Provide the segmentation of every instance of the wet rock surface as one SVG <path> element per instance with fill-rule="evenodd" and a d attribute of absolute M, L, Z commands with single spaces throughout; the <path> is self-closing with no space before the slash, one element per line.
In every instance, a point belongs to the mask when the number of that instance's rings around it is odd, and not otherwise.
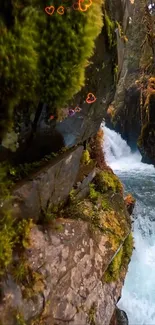
<path fill-rule="evenodd" d="M 116 308 L 111 320 L 110 325 L 129 325 L 128 319 L 127 315 L 125 311 L 121 310 L 117 307 Z"/>
<path fill-rule="evenodd" d="M 154 88 L 154 36 L 154 15 L 151 15 L 145 1 L 136 0 L 129 6 L 133 9 L 128 10 L 128 14 L 127 15 L 130 20 L 127 25 L 123 24 L 123 32 L 127 38 L 127 42 L 122 45 L 121 38 L 117 33 L 117 47 L 119 59 L 118 64 L 118 71 L 119 71 L 115 96 L 112 104 L 113 108 L 110 121 L 109 120 L 109 114 L 107 114 L 107 124 L 121 134 L 134 151 L 139 148 L 143 158 L 143 162 L 155 164 L 154 136 L 155 116 L 152 108 L 154 105 Z"/>
<path fill-rule="evenodd" d="M 16 217 L 28 218 L 31 216 L 37 222 L 40 216 L 43 212 L 47 211 L 48 207 L 62 203 L 68 196 L 77 176 L 78 171 L 83 148 L 84 147 L 80 146 L 65 153 L 57 159 L 55 159 L 51 162 L 45 167 L 32 176 L 30 176 L 28 180 L 23 181 L 17 185 L 13 192 L 13 200 L 12 204 L 13 208 L 13 212 Z"/>

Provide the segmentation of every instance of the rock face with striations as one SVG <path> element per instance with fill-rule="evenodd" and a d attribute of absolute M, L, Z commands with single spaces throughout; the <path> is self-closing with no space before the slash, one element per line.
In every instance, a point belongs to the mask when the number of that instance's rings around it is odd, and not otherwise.
<path fill-rule="evenodd" d="M 79 158 L 82 153 L 83 148 L 79 146 L 76 150 L 72 150 L 57 159 L 39 172 L 31 175 L 31 180 L 27 180 L 18 185 L 18 190 L 14 190 L 15 200 L 11 210 L 17 219 L 31 217 L 33 222 L 40 221 L 32 226 L 29 236 L 29 244 L 21 252 L 21 248 L 15 251 L 12 265 L 7 271 L 7 277 L 1 277 L 0 322 L 6 325 L 16 325 L 18 320 L 22 324 L 38 325 L 42 324 L 47 325 L 87 325 L 92 324 L 109 325 L 112 316 L 121 291 L 132 250 L 131 231 L 131 221 L 122 194 L 122 187 L 119 181 L 111 171 L 99 171 L 91 161 L 85 165 L 81 162 L 79 167 Z M 32 205 L 29 197 L 35 198 L 34 194 L 37 188 L 42 190 L 40 203 Z M 66 170 L 64 185 L 59 180 L 61 169 Z M 23 203 L 17 207 L 18 203 L 17 197 Z M 59 208 L 59 197 L 63 203 Z M 77 189 L 77 183 L 80 178 L 80 185 Z M 106 183 L 107 176 L 110 183 Z M 49 185 L 45 184 L 48 178 Z M 73 182 L 75 188 L 72 192 Z M 55 180 L 51 182 L 54 176 Z"/>
<path fill-rule="evenodd" d="M 155 61 L 154 22 L 154 12 L 150 11 L 145 1 L 139 0 L 134 0 L 130 6 L 130 10 L 128 12 L 128 17 L 129 21 L 128 25 L 124 25 L 121 32 L 117 31 L 118 54 L 120 59 L 118 62 L 118 77 L 115 97 L 108 110 L 107 120 L 109 120 L 109 115 L 113 127 L 118 131 L 133 149 L 139 148 L 145 162 L 151 162 L 155 163 L 154 138 L 155 118 L 153 109 L 155 100 L 154 59 Z M 127 40 L 122 47 L 122 36 L 124 34 Z"/>

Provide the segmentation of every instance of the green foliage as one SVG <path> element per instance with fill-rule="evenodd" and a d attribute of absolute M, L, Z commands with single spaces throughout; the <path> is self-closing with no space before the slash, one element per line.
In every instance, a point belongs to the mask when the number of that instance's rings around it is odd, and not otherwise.
<path fill-rule="evenodd" d="M 119 277 L 122 263 L 123 250 L 122 246 L 121 248 L 114 258 L 113 259 L 109 266 L 107 271 L 105 273 L 104 278 L 106 282 L 116 281 Z"/>
<path fill-rule="evenodd" d="M 126 270 L 131 258 L 133 249 L 133 236 L 131 232 L 125 240 L 122 247 L 121 247 L 119 251 L 115 256 L 109 266 L 104 275 L 104 281 L 108 282 L 117 281 L 119 277 L 121 272 L 123 269 Z"/>
<path fill-rule="evenodd" d="M 43 70 L 44 96 L 44 100 L 56 107 L 60 107 L 66 103 L 73 95 L 79 91 L 84 84 L 84 78 L 85 68 L 88 64 L 88 59 L 93 53 L 94 45 L 94 41 L 98 34 L 100 33 L 102 25 L 102 17 L 101 4 L 94 2 L 87 12 L 84 13 L 80 11 L 72 11 L 62 16 L 58 15 L 54 15 L 50 21 L 47 28 L 43 31 L 43 35 L 41 41 L 42 55 L 42 59 L 44 63 Z M 57 2 L 55 0 L 53 4 L 57 6 Z M 94 24 L 91 24 L 93 20 Z M 50 37 L 50 43 L 48 41 Z"/>
<path fill-rule="evenodd" d="M 0 201 L 3 201 L 4 199 L 8 200 L 6 199 L 10 198 L 10 189 L 12 185 L 12 183 L 10 179 L 8 177 L 8 165 L 5 163 L 1 163 L 0 166 Z"/>
<path fill-rule="evenodd" d="M 12 130 L 13 125 L 10 121 L 15 109 L 22 114 L 26 106 L 35 111 L 40 101 L 45 101 L 52 112 L 60 108 L 79 91 L 84 84 L 85 78 L 85 69 L 88 64 L 88 60 L 93 53 L 96 38 L 100 32 L 103 24 L 102 17 L 102 0 L 95 0 L 86 12 L 72 10 L 68 13 L 65 9 L 65 14 L 61 16 L 55 12 L 52 16 L 46 15 L 44 8 L 47 4 L 42 0 L 28 1 L 14 0 L 16 1 L 7 0 L 4 5 L 0 3 L 0 55 L 1 59 L 0 64 L 0 80 L 1 86 L 0 93 L 1 115 L 2 113 L 1 125 L 2 133 L 6 132 L 6 128 Z M 56 9 L 62 2 L 54 0 L 49 5 L 54 5 Z M 72 5 L 72 1 L 70 0 L 63 5 L 67 7 Z"/>
<path fill-rule="evenodd" d="M 18 223 L 16 227 L 17 237 L 16 241 L 21 245 L 22 245 L 23 248 L 28 248 L 29 246 L 29 238 L 30 232 L 33 226 L 33 222 L 32 219 L 26 220 L 24 219 L 19 222 Z"/>
<path fill-rule="evenodd" d="M 31 5 L 25 8 L 21 11 L 15 10 L 16 1 L 13 3 L 12 10 L 12 14 L 14 17 L 14 22 L 9 30 L 1 15 L 0 18 L 0 30 L 1 34 L 0 43 L 0 55 L 1 59 L 0 64 L 0 80 L 1 86 L 0 90 L 1 106 L 1 112 L 5 118 L 1 120 L 1 127 L 5 128 L 6 120 L 10 119 L 13 113 L 15 107 L 17 107 L 23 103 L 23 101 L 28 102 L 33 99 L 33 103 L 36 104 L 36 93 L 38 89 L 39 75 L 39 71 L 38 67 L 39 65 L 37 48 L 39 43 L 39 35 L 38 28 L 36 28 L 38 19 L 38 12 Z M 5 8 L 11 7 L 10 0 Z"/>
<path fill-rule="evenodd" d="M 74 188 L 70 191 L 69 196 L 69 201 L 70 203 L 74 203 L 75 201 L 75 194 L 76 192 Z"/>
<path fill-rule="evenodd" d="M 53 223 L 53 222 L 56 218 L 56 214 L 49 211 L 48 211 L 44 213 L 43 218 L 43 223 L 45 224 L 49 224 Z"/>
<path fill-rule="evenodd" d="M 104 193 L 108 191 L 109 190 L 113 191 L 114 193 L 121 192 L 122 192 L 122 186 L 121 182 L 120 182 L 118 177 L 110 171 L 103 171 L 96 174 L 94 181 L 96 190 L 102 193 Z"/>
<path fill-rule="evenodd" d="M 63 200 L 61 203 L 57 205 L 49 204 L 46 209 L 43 209 L 42 211 L 42 215 L 40 221 L 43 224 L 47 224 L 51 226 L 54 230 L 56 226 L 55 222 L 57 217 L 58 217 L 60 210 L 61 210 L 64 203 Z"/>
<path fill-rule="evenodd" d="M 29 246 L 29 237 L 30 231 L 33 225 L 31 219 L 29 220 L 22 220 L 17 222 L 12 216 L 11 212 L 4 210 L 6 211 L 1 211 L 0 222 L 0 275 L 3 275 L 6 269 L 10 264 L 12 261 L 12 256 L 14 248 L 18 246 L 20 250 Z"/>
<path fill-rule="evenodd" d="M 108 38 L 109 46 L 110 50 L 114 44 L 115 45 L 114 43 L 115 35 L 114 33 L 115 29 L 115 22 L 111 20 L 109 16 L 105 10 L 105 14 L 104 16 L 105 20 L 105 24 L 107 32 Z"/>
<path fill-rule="evenodd" d="M 123 255 L 124 253 L 123 257 L 125 265 L 127 265 L 129 262 L 132 255 L 134 240 L 133 242 L 133 237 L 132 233 L 130 233 L 124 242 L 123 249 L 124 247 L 123 251 Z"/>
<path fill-rule="evenodd" d="M 102 207 L 103 211 L 109 211 L 113 209 L 110 207 L 110 205 L 109 200 L 104 198 L 102 201 Z"/>
<path fill-rule="evenodd" d="M 89 186 L 90 191 L 89 196 L 92 201 L 96 201 L 98 199 L 99 195 L 99 193 L 95 190 L 95 186 L 92 182 Z"/>
<path fill-rule="evenodd" d="M 83 165 L 88 165 L 90 162 L 91 161 L 89 151 L 88 150 L 84 150 L 82 155 L 81 162 Z"/>
<path fill-rule="evenodd" d="M 14 278 L 14 280 L 18 283 L 23 283 L 26 278 L 26 276 L 27 278 L 29 273 L 28 269 L 28 265 L 24 259 L 21 259 L 21 261 L 13 267 L 12 274 Z"/>
<path fill-rule="evenodd" d="M 4 271 L 11 262 L 12 260 L 12 254 L 13 250 L 16 240 L 16 232 L 14 226 L 14 221 L 12 217 L 10 212 L 5 212 L 5 214 L 1 217 L 0 222 L 0 274 L 1 276 L 4 272 Z"/>

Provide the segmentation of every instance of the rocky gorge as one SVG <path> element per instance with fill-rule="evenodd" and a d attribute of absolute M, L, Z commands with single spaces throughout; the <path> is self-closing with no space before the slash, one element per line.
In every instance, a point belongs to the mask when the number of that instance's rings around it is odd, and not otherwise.
<path fill-rule="evenodd" d="M 119 179 L 107 164 L 103 150 L 104 133 L 100 126 L 104 118 L 110 127 L 118 130 L 133 148 L 139 147 L 145 161 L 154 162 L 153 127 L 154 79 L 153 75 L 154 49 L 153 16 L 146 1 L 115 0 L 95 1 L 87 12 L 66 9 L 65 15 L 45 16 L 43 1 L 8 1 L 4 4 L 0 4 L 0 30 L 2 37 L 0 43 L 0 52 L 3 59 L 0 68 L 0 104 L 1 108 L 0 115 L 0 248 L 0 325 L 123 325 L 128 324 L 127 314 L 117 307 L 133 250 L 133 240 L 130 214 L 132 214 L 135 201 L 131 194 L 126 195 Z M 69 108 L 80 107 L 80 111 L 72 116 L 68 114 Z M 88 93 L 92 93 L 96 99 L 92 104 L 87 103 Z M 67 8 L 73 5 L 72 1 L 67 1 Z M 8 52 L 8 44 L 11 44 L 12 53 Z M 53 1 L 52 5 L 59 6 L 60 4 Z M 148 23 L 145 27 L 144 20 Z"/>

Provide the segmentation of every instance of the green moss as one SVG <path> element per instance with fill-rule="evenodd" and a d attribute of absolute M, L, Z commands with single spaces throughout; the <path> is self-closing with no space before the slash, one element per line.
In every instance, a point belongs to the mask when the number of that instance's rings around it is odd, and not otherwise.
<path fill-rule="evenodd" d="M 69 0 L 63 4 L 65 8 L 65 14 L 61 16 L 55 12 L 51 17 L 45 13 L 44 8 L 47 4 L 42 0 L 28 1 L 24 1 L 24 5 L 22 0 L 14 1 L 8 0 L 0 4 L 0 55 L 1 59 L 0 64 L 0 84 L 2 85 L 0 91 L 2 117 L 0 123 L 2 135 L 9 129 L 13 132 L 13 115 L 15 108 L 22 116 L 24 113 L 24 109 L 29 107 L 31 112 L 35 112 L 39 102 L 45 102 L 48 106 L 50 112 L 57 113 L 81 88 L 84 84 L 85 80 L 85 68 L 89 64 L 88 59 L 92 56 L 95 45 L 95 40 L 101 31 L 103 25 L 102 12 L 102 0 L 94 0 L 89 9 L 85 12 L 78 10 L 67 11 L 66 7 L 72 7 L 72 0 Z M 61 0 L 53 0 L 50 4 L 54 5 L 56 9 L 62 4 Z M 16 147 L 13 143 L 13 149 Z"/>
<path fill-rule="evenodd" d="M 29 238 L 30 232 L 34 225 L 32 219 L 29 219 L 27 220 L 24 219 L 19 222 L 18 220 L 18 224 L 16 226 L 16 230 L 17 236 L 16 240 L 17 244 L 19 244 L 24 248 L 29 248 Z"/>
<path fill-rule="evenodd" d="M 92 202 L 96 201 L 98 198 L 100 194 L 101 193 L 98 193 L 95 189 L 95 184 L 91 183 L 90 185 L 89 183 L 89 187 L 90 191 L 89 196 Z"/>
<path fill-rule="evenodd" d="M 10 270 L 13 277 L 17 284 L 21 286 L 23 298 L 29 299 L 37 295 L 38 293 L 43 292 L 44 288 L 44 279 L 42 274 L 38 272 L 35 272 L 28 263 L 28 262 L 25 256 L 23 255 L 24 256 L 19 256 L 19 260 L 14 262 Z"/>
<path fill-rule="evenodd" d="M 75 189 L 72 189 L 69 194 L 69 202 L 72 203 L 75 201 L 75 193 L 76 193 Z"/>
<path fill-rule="evenodd" d="M 2 275 L 9 264 L 11 263 L 12 259 L 12 255 L 13 249 L 15 245 L 16 241 L 16 232 L 14 226 L 14 221 L 10 213 L 11 212 L 5 212 L 5 213 L 2 217 L 1 215 L 0 226 L 0 275 Z"/>
<path fill-rule="evenodd" d="M 105 282 L 109 282 L 116 281 L 118 280 L 122 271 L 126 271 L 127 268 L 131 258 L 133 249 L 133 236 L 131 232 L 125 240 L 122 247 L 121 247 L 119 251 L 113 259 L 108 268 L 104 274 L 103 278 Z"/>
<path fill-rule="evenodd" d="M 0 89 L 1 105 L 1 111 L 3 114 L 3 119 L 1 119 L 1 129 L 4 129 L 10 126 L 12 132 L 12 128 L 9 121 L 16 107 L 25 100 L 27 103 L 33 99 L 33 103 L 36 104 L 36 92 L 38 88 L 39 76 L 39 68 L 38 70 L 39 63 L 38 59 L 37 46 L 40 40 L 39 29 L 37 28 L 39 13 L 33 6 L 24 6 L 23 10 L 18 10 L 15 8 L 16 2 L 10 4 L 10 0 L 5 3 L 5 10 L 2 4 L 0 6 L 0 29 L 1 33 L 0 44 L 0 54 L 1 58 L 0 67 L 0 81 L 2 85 Z M 8 13 L 11 11 L 13 18 L 11 29 L 7 26 L 8 20 Z"/>
<path fill-rule="evenodd" d="M 90 151 L 87 150 L 83 151 L 83 152 L 81 160 L 81 163 L 84 165 L 88 165 L 90 162 L 91 161 L 89 152 Z"/>
<path fill-rule="evenodd" d="M 20 283 L 24 283 L 24 281 L 28 276 L 29 272 L 28 267 L 28 265 L 25 259 L 21 258 L 21 260 L 17 263 L 15 263 L 12 269 L 12 272 L 11 272 L 15 281 L 19 284 Z"/>
<path fill-rule="evenodd" d="M 107 270 L 104 275 L 104 280 L 107 282 L 116 281 L 119 277 L 122 263 L 123 249 L 124 248 L 121 248 L 112 261 L 109 266 Z"/>
<path fill-rule="evenodd" d="M 122 191 L 122 185 L 119 179 L 116 175 L 109 171 L 104 171 L 97 173 L 97 174 L 94 180 L 96 190 L 102 193 L 104 193 L 108 191 L 109 190 L 113 191 L 113 192 L 117 193 Z"/>
<path fill-rule="evenodd" d="M 8 168 L 9 168 L 7 164 L 8 163 L 1 163 L 0 166 L 0 202 L 3 202 L 1 201 L 6 200 L 10 198 L 10 189 L 12 186 L 12 182 L 8 177 Z"/>
<path fill-rule="evenodd" d="M 108 211 L 112 210 L 112 208 L 108 199 L 104 198 L 102 200 L 102 207 L 103 211 Z"/>
<path fill-rule="evenodd" d="M 17 222 L 12 216 L 11 212 L 9 211 L 4 211 L 6 212 L 1 212 L 0 223 L 0 275 L 3 275 L 7 267 L 11 264 L 12 260 L 13 250 L 18 247 L 19 247 L 20 250 L 28 247 L 29 245 L 29 237 L 30 231 L 33 225 L 31 219 L 29 220 L 22 220 Z"/>
<path fill-rule="evenodd" d="M 105 25 L 107 32 L 108 39 L 109 45 L 110 50 L 114 44 L 115 45 L 114 41 L 115 39 L 115 22 L 111 20 L 107 12 L 105 10 L 105 16 L 104 14 L 105 21 Z"/>
<path fill-rule="evenodd" d="M 133 242 L 133 237 L 132 233 L 130 233 L 124 242 L 123 249 L 123 255 L 124 265 L 127 265 L 129 262 L 132 255 L 134 240 Z"/>

